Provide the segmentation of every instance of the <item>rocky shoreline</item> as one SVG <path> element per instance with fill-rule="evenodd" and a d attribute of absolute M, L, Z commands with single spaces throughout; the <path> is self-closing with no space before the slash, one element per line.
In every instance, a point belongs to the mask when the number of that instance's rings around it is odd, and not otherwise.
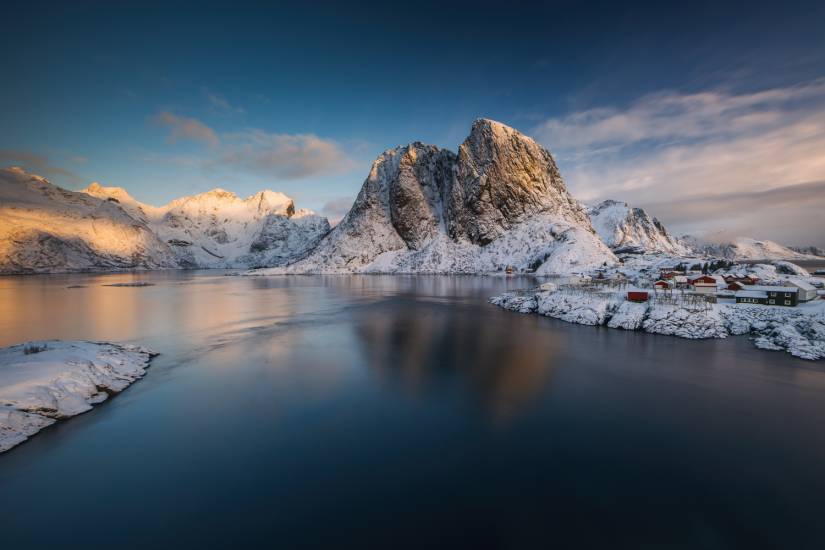
<path fill-rule="evenodd" d="M 825 303 L 793 308 L 738 304 L 710 304 L 704 309 L 692 309 L 679 305 L 627 302 L 621 292 L 572 293 L 563 291 L 543 291 L 537 288 L 524 291 L 507 292 L 490 299 L 490 303 L 506 309 L 522 313 L 535 313 L 577 324 L 600 325 L 628 330 L 642 330 L 649 333 L 671 335 L 689 339 L 724 338 L 730 335 L 750 335 L 753 342 L 760 349 L 785 351 L 796 357 L 808 360 L 825 359 Z"/>

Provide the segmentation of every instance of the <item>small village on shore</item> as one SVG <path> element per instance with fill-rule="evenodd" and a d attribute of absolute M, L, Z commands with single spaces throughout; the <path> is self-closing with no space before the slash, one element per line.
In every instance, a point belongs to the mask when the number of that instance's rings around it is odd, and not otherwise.
<path fill-rule="evenodd" d="M 629 262 L 619 269 L 605 267 L 590 274 L 556 278 L 542 282 L 536 287 L 506 292 L 490 299 L 491 304 L 522 313 L 536 313 L 574 323 L 643 331 L 692 339 L 715 338 L 746 334 L 751 335 L 756 346 L 762 349 L 783 350 L 801 358 L 813 360 L 825 358 L 825 278 L 811 276 L 805 269 L 784 260 L 761 264 L 736 264 L 725 261 L 697 262 L 668 262 L 661 259 L 645 264 Z"/>
<path fill-rule="evenodd" d="M 637 272 L 598 270 L 592 276 L 576 275 L 561 278 L 557 281 L 545 282 L 540 285 L 540 290 L 579 293 L 620 293 L 629 302 L 641 303 L 648 302 L 689 306 L 693 308 L 707 309 L 709 304 L 726 303 L 794 307 L 819 299 L 825 300 L 825 278 L 811 276 L 803 269 L 789 262 L 780 261 L 769 264 L 741 265 L 721 260 L 694 264 L 690 268 L 683 262 L 672 265 L 662 265 L 641 270 Z"/>

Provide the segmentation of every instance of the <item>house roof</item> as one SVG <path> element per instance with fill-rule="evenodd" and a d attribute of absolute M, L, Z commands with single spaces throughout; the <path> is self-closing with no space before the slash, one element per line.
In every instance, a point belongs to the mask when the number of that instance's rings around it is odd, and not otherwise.
<path fill-rule="evenodd" d="M 749 291 L 739 291 L 735 293 L 735 298 L 767 298 L 767 292 L 747 290 Z"/>
<path fill-rule="evenodd" d="M 814 286 L 804 281 L 797 279 L 790 279 L 788 282 L 802 290 L 811 291 L 815 291 L 816 289 Z"/>
<path fill-rule="evenodd" d="M 757 291 L 770 292 L 792 292 L 797 293 L 799 290 L 799 288 L 792 286 L 772 286 L 754 285 L 749 286 L 749 290 Z"/>

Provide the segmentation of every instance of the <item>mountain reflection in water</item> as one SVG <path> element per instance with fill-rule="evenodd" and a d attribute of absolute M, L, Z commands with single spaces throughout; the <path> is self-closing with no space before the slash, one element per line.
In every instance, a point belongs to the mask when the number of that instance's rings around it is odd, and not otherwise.
<path fill-rule="evenodd" d="M 503 421 L 526 405 L 543 390 L 551 377 L 555 351 L 564 344 L 556 334 L 538 330 L 508 331 L 509 319 L 489 319 L 473 314 L 466 305 L 448 305 L 402 297 L 383 302 L 354 316 L 355 329 L 361 341 L 362 351 L 372 372 L 381 385 L 412 397 L 424 397 L 429 392 L 438 392 L 444 386 L 454 386 L 466 394 L 476 406 L 484 407 L 492 419 Z"/>

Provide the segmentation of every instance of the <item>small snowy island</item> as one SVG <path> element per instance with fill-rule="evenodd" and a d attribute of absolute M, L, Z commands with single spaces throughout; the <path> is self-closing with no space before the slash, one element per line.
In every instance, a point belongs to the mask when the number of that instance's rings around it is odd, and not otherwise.
<path fill-rule="evenodd" d="M 56 421 L 83 413 L 107 399 L 109 395 L 118 393 L 143 376 L 151 360 L 157 353 L 139 346 L 79 341 L 36 341 L 0 349 L 0 452 L 5 452 Z"/>

